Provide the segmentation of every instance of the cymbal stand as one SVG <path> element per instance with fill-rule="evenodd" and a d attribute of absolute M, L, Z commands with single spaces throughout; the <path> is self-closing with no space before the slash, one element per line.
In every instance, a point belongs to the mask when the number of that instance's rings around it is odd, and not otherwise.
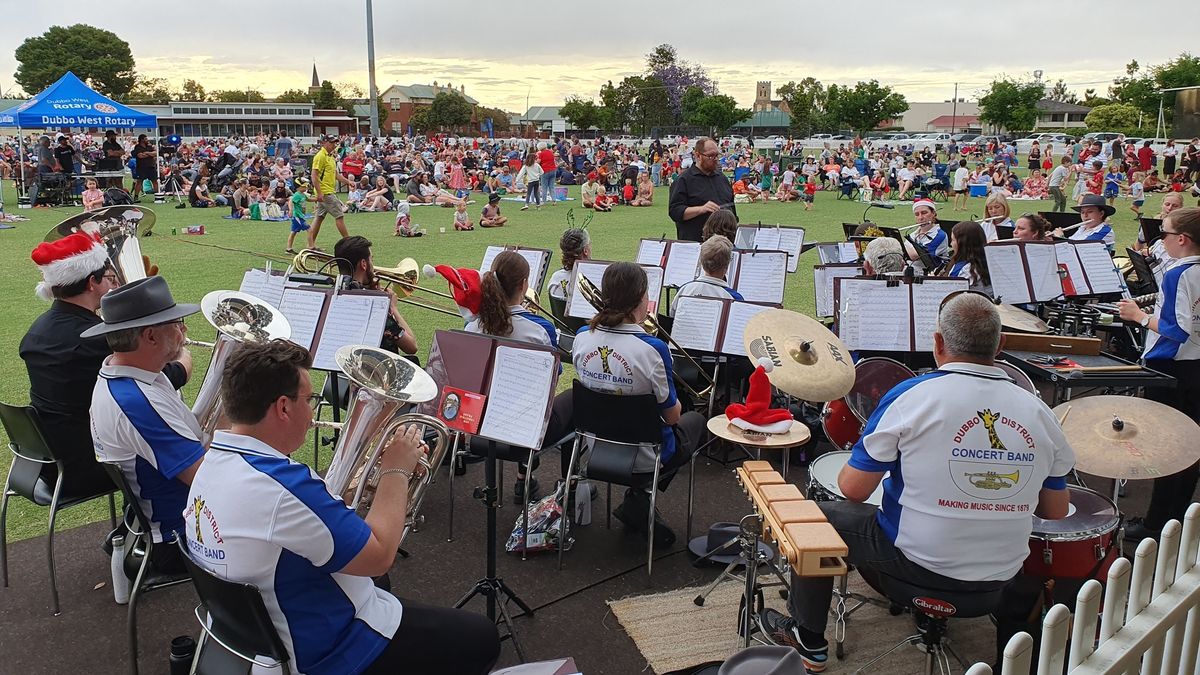
<path fill-rule="evenodd" d="M 741 549 L 737 557 L 730 561 L 718 577 L 707 587 L 692 600 L 698 606 L 703 606 L 707 597 L 723 582 L 727 579 L 739 581 L 744 581 L 745 577 L 733 571 L 738 567 L 747 564 L 747 530 L 743 527 L 738 536 L 732 537 L 727 541 L 719 546 L 699 557 L 692 565 L 698 567 L 713 557 L 731 549 L 736 546 Z M 774 572 L 779 581 L 758 585 L 758 589 L 776 586 L 781 586 L 781 595 L 785 595 L 788 583 L 776 565 L 770 565 L 769 569 Z M 769 549 L 763 552 L 761 544 L 757 546 L 757 564 L 770 563 L 774 558 L 774 552 Z"/>

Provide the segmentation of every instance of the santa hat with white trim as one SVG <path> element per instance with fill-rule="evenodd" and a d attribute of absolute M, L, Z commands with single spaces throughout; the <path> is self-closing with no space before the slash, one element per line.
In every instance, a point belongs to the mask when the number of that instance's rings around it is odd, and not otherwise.
<path fill-rule="evenodd" d="M 481 302 L 481 277 L 478 270 L 467 268 L 455 268 L 448 265 L 440 265 L 434 266 L 426 264 L 423 268 L 424 275 L 428 278 L 433 278 L 439 274 L 448 281 L 452 297 L 459 307 L 460 314 L 469 321 L 479 314 Z"/>
<path fill-rule="evenodd" d="M 745 403 L 730 403 L 726 409 L 726 415 L 732 425 L 742 429 L 768 434 L 780 434 L 787 433 L 793 425 L 794 419 L 789 409 L 774 409 L 770 407 L 772 389 L 767 373 L 774 367 L 769 358 L 764 357 L 759 359 L 756 369 L 749 377 L 749 386 Z"/>
<path fill-rule="evenodd" d="M 929 208 L 931 211 L 936 212 L 936 203 L 931 199 L 926 197 L 916 198 L 912 204 L 914 214 L 918 208 Z"/>
<path fill-rule="evenodd" d="M 105 267 L 109 260 L 107 249 L 97 236 L 76 232 L 54 241 L 41 243 L 32 251 L 31 258 L 43 275 L 43 281 L 36 286 L 36 295 L 44 300 L 49 301 L 53 299 L 52 288 L 69 285 L 85 279 L 89 275 Z"/>

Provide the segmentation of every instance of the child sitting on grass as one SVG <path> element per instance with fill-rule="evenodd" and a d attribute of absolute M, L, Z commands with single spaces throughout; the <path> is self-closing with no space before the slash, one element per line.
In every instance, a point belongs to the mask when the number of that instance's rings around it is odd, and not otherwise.
<path fill-rule="evenodd" d="M 394 236 L 409 237 L 419 237 L 425 234 L 425 228 L 415 227 L 411 224 L 410 211 L 411 206 L 409 202 L 405 201 L 399 201 L 396 206 L 397 210 L 397 215 L 395 223 L 395 231 Z"/>
<path fill-rule="evenodd" d="M 454 226 L 456 231 L 469 231 L 474 229 L 474 226 L 468 215 L 465 203 L 460 203 L 455 207 Z"/>
<path fill-rule="evenodd" d="M 597 211 L 608 212 L 612 210 L 613 198 L 607 194 L 606 188 L 602 185 L 600 185 L 593 203 L 593 209 Z"/>
<path fill-rule="evenodd" d="M 507 218 L 501 215 L 499 203 L 501 199 L 498 194 L 493 193 L 489 196 L 487 205 L 483 206 L 480 223 L 481 227 L 488 228 L 497 227 L 501 227 L 507 222 Z"/>

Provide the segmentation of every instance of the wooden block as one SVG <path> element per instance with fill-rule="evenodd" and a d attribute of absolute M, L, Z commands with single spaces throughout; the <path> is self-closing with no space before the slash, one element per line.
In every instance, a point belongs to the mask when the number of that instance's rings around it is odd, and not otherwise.
<path fill-rule="evenodd" d="M 766 485 L 774 485 L 785 484 L 786 482 L 779 472 L 772 470 L 770 471 L 753 471 L 748 473 L 749 479 L 757 485 L 761 486 Z"/>
<path fill-rule="evenodd" d="M 784 484 L 780 485 L 763 485 L 759 486 L 759 492 L 765 501 L 769 502 L 782 501 L 791 501 L 802 500 L 805 498 L 797 486 L 793 484 Z"/>
<path fill-rule="evenodd" d="M 792 523 L 801 523 L 826 522 L 827 518 L 816 502 L 808 500 L 792 501 L 774 502 L 770 503 L 770 509 L 775 518 L 780 524 L 785 526 Z"/>
<path fill-rule="evenodd" d="M 1101 342 L 1099 338 L 1054 336 L 1049 335 L 1021 333 L 1003 332 L 1005 349 L 1015 351 L 1025 351 L 1049 353 L 1089 355 L 1099 355 L 1101 351 Z"/>
<path fill-rule="evenodd" d="M 844 558 L 848 553 L 848 547 L 833 526 L 827 523 L 794 523 L 785 525 L 785 533 L 794 553 L 794 558 L 790 561 L 794 570 L 801 576 L 841 576 L 847 572 L 847 566 Z"/>
<path fill-rule="evenodd" d="M 742 468 L 749 472 L 770 471 L 774 469 L 769 462 L 764 460 L 748 460 L 743 463 Z"/>

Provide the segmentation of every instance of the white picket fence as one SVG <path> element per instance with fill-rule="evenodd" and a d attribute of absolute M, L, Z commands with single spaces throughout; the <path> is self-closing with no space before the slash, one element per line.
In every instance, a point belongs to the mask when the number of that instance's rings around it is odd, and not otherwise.
<path fill-rule="evenodd" d="M 1124 557 L 1115 561 L 1108 574 L 1106 589 L 1096 580 L 1087 581 L 1077 596 L 1074 617 L 1065 605 L 1055 605 L 1044 618 L 1041 647 L 1035 661 L 1032 636 L 1022 632 L 1011 638 L 1004 651 L 1001 675 L 1027 675 L 1035 662 L 1037 675 L 1058 675 L 1064 671 L 1073 675 L 1111 675 L 1139 673 L 1143 675 L 1200 675 L 1200 568 L 1197 564 L 1200 535 L 1200 504 L 1192 503 L 1182 523 L 1171 520 L 1164 529 L 1159 543 L 1145 538 L 1137 548 L 1132 566 Z M 976 663 L 965 675 L 991 675 L 991 666 Z"/>

